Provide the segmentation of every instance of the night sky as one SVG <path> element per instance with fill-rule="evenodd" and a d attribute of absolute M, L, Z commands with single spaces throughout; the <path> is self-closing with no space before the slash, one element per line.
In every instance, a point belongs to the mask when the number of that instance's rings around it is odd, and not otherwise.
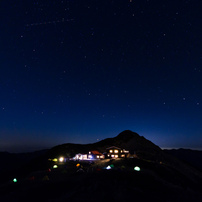
<path fill-rule="evenodd" d="M 31 151 L 48 148 L 64 143 L 92 143 L 110 137 L 114 137 L 124 130 L 129 129 L 150 140 L 162 148 L 182 148 L 202 149 L 202 104 L 201 17 L 200 0 L 164 0 L 46 0 L 0 0 L 0 151 L 19 152 Z"/>

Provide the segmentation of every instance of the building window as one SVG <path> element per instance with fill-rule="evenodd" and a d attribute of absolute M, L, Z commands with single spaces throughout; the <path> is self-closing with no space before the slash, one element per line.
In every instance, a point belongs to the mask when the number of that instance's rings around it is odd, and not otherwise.
<path fill-rule="evenodd" d="M 113 150 L 108 151 L 111 153 L 113 153 Z"/>
<path fill-rule="evenodd" d="M 99 155 L 97 155 L 97 158 L 99 158 Z"/>
<path fill-rule="evenodd" d="M 118 158 L 118 155 L 115 155 L 115 158 Z"/>
<path fill-rule="evenodd" d="M 120 152 L 118 150 L 114 150 L 115 154 L 116 153 Z"/>
<path fill-rule="evenodd" d="M 111 155 L 112 159 L 114 156 L 115 155 Z"/>

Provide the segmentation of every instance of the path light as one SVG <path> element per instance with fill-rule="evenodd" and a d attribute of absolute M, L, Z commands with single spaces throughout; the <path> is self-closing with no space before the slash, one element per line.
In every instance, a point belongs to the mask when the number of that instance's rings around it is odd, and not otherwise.
<path fill-rule="evenodd" d="M 111 166 L 108 165 L 106 168 L 107 170 L 111 169 Z"/>
<path fill-rule="evenodd" d="M 53 168 L 58 168 L 58 166 L 57 165 L 53 165 Z"/>
<path fill-rule="evenodd" d="M 140 167 L 137 166 L 135 167 L 134 168 L 135 171 L 140 171 Z"/>

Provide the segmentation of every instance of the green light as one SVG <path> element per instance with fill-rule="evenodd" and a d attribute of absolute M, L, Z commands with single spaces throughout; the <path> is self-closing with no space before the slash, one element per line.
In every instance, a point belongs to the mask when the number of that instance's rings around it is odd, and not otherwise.
<path fill-rule="evenodd" d="M 15 179 L 14 177 L 13 182 L 16 183 L 17 181 L 16 177 Z"/>
<path fill-rule="evenodd" d="M 58 166 L 56 165 L 54 165 L 53 168 L 58 168 Z"/>
<path fill-rule="evenodd" d="M 140 167 L 137 166 L 135 167 L 134 168 L 135 171 L 140 171 Z"/>

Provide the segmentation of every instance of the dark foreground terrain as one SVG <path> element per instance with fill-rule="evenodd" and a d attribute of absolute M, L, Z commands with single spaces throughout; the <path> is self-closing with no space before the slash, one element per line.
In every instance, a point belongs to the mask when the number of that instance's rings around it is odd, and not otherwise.
<path fill-rule="evenodd" d="M 183 174 L 163 163 L 159 163 L 133 158 L 129 159 L 101 160 L 94 163 L 70 161 L 63 164 L 58 164 L 58 168 L 53 169 L 53 164 L 48 165 L 51 169 L 32 172 L 28 174 L 19 176 L 16 183 L 11 180 L 0 185 L 0 201 L 72 201 L 196 201 L 202 201 L 202 183 L 201 178 L 196 171 L 196 177 L 192 178 L 183 175 Z M 138 171 L 133 170 L 135 166 L 139 166 L 142 170 Z M 106 167 L 110 165 L 111 169 L 107 170 Z"/>
<path fill-rule="evenodd" d="M 0 201 L 6 202 L 19 201 L 67 201 L 110 202 L 114 201 L 118 202 L 139 201 L 165 201 L 170 202 L 175 201 L 202 202 L 202 188 L 201 151 L 181 150 L 164 151 L 159 147 L 150 141 L 134 132 L 127 130 L 122 132 L 117 136 L 113 138 L 108 138 L 95 143 L 86 145 L 69 143 L 56 146 L 50 149 L 32 153 L 18 154 L 0 153 L 1 160 L 0 177 Z M 61 163 L 53 160 L 62 156 L 70 159 L 79 153 L 87 153 L 90 151 L 97 150 L 104 153 L 108 147 L 114 145 L 130 151 L 126 159 L 110 159 L 90 161 L 75 161 L 69 160 L 65 163 Z M 140 171 L 133 170 L 136 166 L 140 167 Z M 58 168 L 54 168 L 54 164 L 57 164 Z M 17 182 L 12 181 L 16 178 Z"/>

